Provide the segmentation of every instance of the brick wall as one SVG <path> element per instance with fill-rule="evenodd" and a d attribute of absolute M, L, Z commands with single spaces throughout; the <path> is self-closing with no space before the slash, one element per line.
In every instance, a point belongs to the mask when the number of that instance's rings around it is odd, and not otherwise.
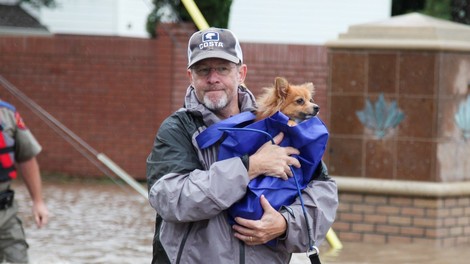
<path fill-rule="evenodd" d="M 339 238 L 343 241 L 349 241 L 375 243 L 407 243 L 424 242 L 440 246 L 451 246 L 470 242 L 470 197 L 466 196 L 458 197 L 423 197 L 365 194 L 341 192 L 340 197 L 340 204 L 337 217 L 333 227 Z"/>
<path fill-rule="evenodd" d="M 161 43 L 150 40 L 96 37 L 55 36 L 57 37 L 0 37 L 0 74 L 11 83 L 99 152 L 103 152 L 136 178 L 143 178 L 145 158 L 150 149 L 152 140 L 158 125 L 171 110 L 170 89 L 156 89 L 156 85 L 168 87 L 171 80 L 164 65 L 171 59 L 164 53 L 158 53 Z M 32 112 L 2 87 L 1 97 L 17 106 L 26 122 L 45 149 L 38 158 L 43 170 L 71 174 L 95 176 L 102 175 L 91 163 L 52 130 Z"/>
<path fill-rule="evenodd" d="M 145 179 L 145 160 L 151 148 L 156 131 L 165 117 L 182 106 L 184 94 L 189 83 L 186 74 L 186 51 L 188 38 L 195 30 L 194 26 L 186 24 L 162 25 L 158 30 L 158 38 L 153 40 L 111 37 L 65 36 L 43 37 L 0 37 L 0 74 L 98 152 L 104 153 L 136 179 Z M 249 70 L 246 83 L 256 95 L 262 87 L 271 85 L 275 77 L 280 75 L 295 83 L 313 81 L 317 89 L 316 101 L 322 108 L 321 116 L 326 120 L 327 49 L 321 46 L 286 45 L 241 43 Z M 4 88 L 0 86 L 0 98 L 14 104 L 44 148 L 38 159 L 42 170 L 46 172 L 56 172 L 91 177 L 103 175 L 101 171 L 37 116 Z"/>
<path fill-rule="evenodd" d="M 327 49 L 323 46 L 284 45 L 280 44 L 263 45 L 251 43 L 241 43 L 244 53 L 244 58 L 245 62 L 248 66 L 248 74 L 246 82 L 247 85 L 257 96 L 263 87 L 272 86 L 275 76 L 284 76 L 290 83 L 299 84 L 307 82 L 313 82 L 315 89 L 315 101 L 321 107 L 320 116 L 325 122 L 328 114 L 326 104 L 326 93 L 328 77 Z"/>

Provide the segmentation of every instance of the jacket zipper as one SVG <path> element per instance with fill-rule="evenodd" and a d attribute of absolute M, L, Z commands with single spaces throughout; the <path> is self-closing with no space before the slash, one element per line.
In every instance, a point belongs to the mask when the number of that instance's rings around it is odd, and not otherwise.
<path fill-rule="evenodd" d="M 241 240 L 239 240 L 239 254 L 240 264 L 245 264 L 245 245 L 243 241 Z"/>
<path fill-rule="evenodd" d="M 191 222 L 186 233 L 185 234 L 182 240 L 178 253 L 176 261 L 177 264 L 179 264 L 181 260 L 181 255 L 182 255 L 185 244 L 191 230 L 193 225 L 193 222 Z"/>

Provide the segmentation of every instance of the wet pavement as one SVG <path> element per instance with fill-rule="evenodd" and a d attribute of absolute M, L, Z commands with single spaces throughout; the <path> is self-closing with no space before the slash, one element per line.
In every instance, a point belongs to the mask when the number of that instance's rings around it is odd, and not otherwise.
<path fill-rule="evenodd" d="M 43 192 L 51 215 L 49 223 L 44 229 L 37 229 L 31 216 L 27 191 L 24 186 L 15 187 L 28 241 L 30 248 L 30 259 L 33 264 L 46 263 L 123 263 L 150 263 L 151 257 L 151 248 L 155 213 L 143 196 L 126 186 L 121 188 L 117 185 L 110 182 L 106 183 L 95 183 L 69 182 L 60 184 L 44 182 L 43 187 Z"/>
<path fill-rule="evenodd" d="M 150 262 L 154 220 L 154 212 L 145 199 L 130 187 L 109 182 L 86 181 L 44 182 L 44 195 L 51 214 L 48 226 L 42 229 L 37 229 L 33 222 L 30 211 L 30 203 L 25 186 L 19 180 L 15 184 L 16 195 L 30 248 L 29 253 L 32 264 L 112 263 L 146 264 Z M 370 264 L 374 263 L 388 264 L 403 263 L 416 264 L 420 263 L 433 264 L 465 264 L 470 263 L 469 245 L 440 249 L 420 244 L 395 244 L 391 245 L 354 243 L 343 243 L 344 247 L 341 251 L 332 251 L 326 244 L 321 247 L 321 259 L 323 264 Z M 290 264 L 298 264 L 309 263 L 304 253 L 294 255 Z"/>
<path fill-rule="evenodd" d="M 327 248 L 321 252 L 321 260 L 322 264 L 466 264 L 470 263 L 470 254 L 469 250 L 470 245 L 464 245 L 456 247 L 441 249 L 421 244 L 378 244 L 356 243 L 343 243 L 344 247 L 341 251 L 332 251 Z M 295 254 L 290 264 L 305 264 L 310 263 L 304 254 Z"/>

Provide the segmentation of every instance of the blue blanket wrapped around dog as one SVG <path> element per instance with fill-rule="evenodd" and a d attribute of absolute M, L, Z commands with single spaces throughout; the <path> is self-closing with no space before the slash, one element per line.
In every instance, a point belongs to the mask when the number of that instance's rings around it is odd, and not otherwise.
<path fill-rule="evenodd" d="M 209 147 L 225 135 L 219 147 L 218 161 L 233 157 L 240 157 L 246 154 L 250 155 L 255 153 L 264 143 L 268 142 L 271 138 L 261 131 L 267 132 L 272 138 L 281 132 L 285 134 L 280 146 L 291 146 L 298 149 L 300 153 L 297 157 L 301 164 L 301 168 L 292 167 L 301 189 L 305 188 L 310 181 L 316 168 L 320 163 L 325 150 L 328 138 L 328 132 L 324 123 L 316 116 L 291 127 L 287 125 L 288 117 L 279 112 L 268 118 L 252 123 L 255 117 L 253 113 L 245 112 L 213 125 L 200 134 L 196 139 L 201 148 Z M 259 200 L 261 195 L 265 196 L 273 208 L 279 210 L 281 206 L 292 204 L 298 194 L 295 178 L 291 176 L 288 180 L 267 176 L 258 176 L 249 183 L 246 195 L 240 200 L 231 206 L 228 211 L 230 224 L 234 224 L 234 217 L 241 217 L 254 220 L 259 220 L 264 213 Z M 228 128 L 243 127 L 243 130 L 229 129 Z"/>

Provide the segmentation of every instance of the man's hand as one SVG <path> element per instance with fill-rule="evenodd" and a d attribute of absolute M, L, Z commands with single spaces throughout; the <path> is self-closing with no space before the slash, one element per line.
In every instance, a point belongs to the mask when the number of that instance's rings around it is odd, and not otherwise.
<path fill-rule="evenodd" d="M 255 178 L 260 175 L 267 175 L 284 179 L 285 180 L 293 176 L 289 166 L 291 165 L 300 168 L 300 162 L 295 158 L 290 155 L 298 155 L 299 151 L 292 147 L 281 147 L 278 145 L 282 140 L 284 136 L 282 132 L 274 137 L 275 144 L 269 141 L 260 147 L 257 152 L 249 157 L 249 164 L 250 164 L 248 173 L 250 180 Z"/>
<path fill-rule="evenodd" d="M 49 214 L 46 205 L 42 202 L 38 203 L 34 203 L 33 206 L 32 210 L 33 212 L 33 216 L 36 224 L 38 228 L 41 228 L 45 226 L 48 222 L 48 218 Z"/>
<path fill-rule="evenodd" d="M 263 217 L 259 220 L 253 220 L 245 219 L 240 217 L 236 217 L 235 220 L 238 223 L 233 226 L 233 228 L 235 231 L 235 237 L 243 241 L 248 245 L 257 245 L 264 244 L 271 240 L 276 238 L 282 235 L 286 232 L 287 228 L 287 224 L 285 218 L 271 206 L 268 200 L 262 195 L 260 199 L 260 202 L 264 211 Z"/>

